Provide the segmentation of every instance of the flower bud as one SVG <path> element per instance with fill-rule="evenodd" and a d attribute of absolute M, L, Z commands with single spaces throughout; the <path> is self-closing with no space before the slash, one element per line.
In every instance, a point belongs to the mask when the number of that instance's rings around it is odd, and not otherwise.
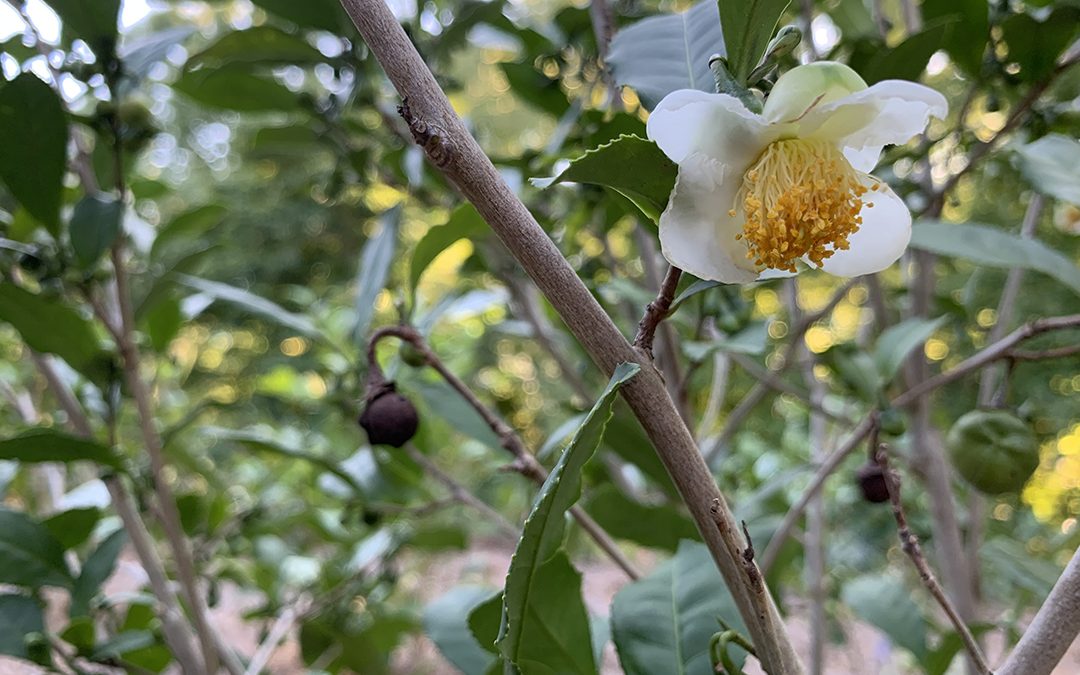
<path fill-rule="evenodd" d="M 360 426 L 365 430 L 372 445 L 388 445 L 399 448 L 414 437 L 418 427 L 419 421 L 417 410 L 407 398 L 396 392 L 394 382 L 378 384 L 367 396 L 367 403 L 358 420 Z"/>
<path fill-rule="evenodd" d="M 867 88 L 865 81 L 851 68 L 841 63 L 826 61 L 821 61 L 796 67 L 788 71 L 779 78 L 773 87 L 764 105 L 763 116 L 771 122 L 780 122 L 791 121 L 801 118 L 810 107 L 837 100 Z"/>
<path fill-rule="evenodd" d="M 873 462 L 869 462 L 859 468 L 856 473 L 856 479 L 865 500 L 872 503 L 881 503 L 889 500 L 889 495 L 885 477 L 881 466 Z"/>

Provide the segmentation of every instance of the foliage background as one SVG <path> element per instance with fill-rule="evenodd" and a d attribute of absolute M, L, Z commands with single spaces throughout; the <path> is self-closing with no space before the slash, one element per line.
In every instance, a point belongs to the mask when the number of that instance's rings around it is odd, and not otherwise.
<path fill-rule="evenodd" d="M 0 620 L 19 629 L 0 635 L 0 653 L 45 664 L 71 659 L 158 671 L 171 661 L 148 597 L 100 592 L 124 544 L 100 475 L 122 466 L 158 540 L 165 540 L 152 514 L 152 473 L 114 339 L 93 315 L 92 300 L 108 304 L 114 272 L 105 252 L 124 231 L 142 365 L 184 528 L 212 600 L 226 586 L 259 598 L 243 620 L 264 630 L 289 607 L 303 606 L 296 630 L 303 664 L 330 672 L 406 671 L 413 635 L 427 634 L 465 672 L 481 672 L 493 659 L 463 626 L 467 610 L 495 591 L 426 586 L 432 567 L 490 548 L 512 552 L 497 524 L 456 503 L 408 452 L 369 446 L 354 421 L 363 392 L 364 347 L 373 327 L 407 320 L 419 327 L 445 362 L 515 429 L 548 467 L 605 382 L 499 244 L 415 148 L 394 110 L 397 98 L 339 7 L 330 0 L 124 3 L 119 28 L 81 13 L 77 2 L 0 4 L 0 353 L 0 435 L 8 439 L 37 426 L 58 434 L 71 421 L 50 393 L 30 347 L 44 353 L 90 417 L 100 461 L 44 462 L 8 442 L 0 467 L 1 527 Z M 784 20 L 810 22 L 816 55 L 846 61 L 868 79 L 917 78 L 949 96 L 952 113 L 921 141 L 888 151 L 878 172 L 920 211 L 927 189 L 962 173 L 943 205 L 941 221 L 979 224 L 978 236 L 1009 238 L 976 256 L 970 238 L 950 229 L 924 248 L 948 252 L 934 263 L 933 331 L 912 333 L 933 370 L 948 369 L 988 343 L 1021 221 L 1037 198 L 1035 237 L 1051 252 L 1030 257 L 1011 322 L 1078 311 L 1080 70 L 1053 71 L 1076 38 L 1080 7 L 1071 2 L 822 1 L 788 9 Z M 612 104 L 588 7 L 558 1 L 391 3 L 475 136 L 628 336 L 656 289 L 656 227 L 619 194 L 594 184 L 536 188 L 529 179 L 555 175 L 569 159 L 625 133 L 643 135 L 646 110 L 630 88 Z M 782 280 L 706 291 L 689 299 L 671 319 L 680 349 L 678 394 L 705 449 L 717 442 L 728 416 L 760 380 L 744 363 L 776 370 L 790 393 L 769 392 L 724 442 L 715 476 L 761 547 L 813 473 L 812 445 L 834 448 L 850 425 L 830 422 L 822 439 L 811 440 L 806 397 L 816 395 L 833 414 L 857 418 L 878 403 L 844 364 L 879 352 L 881 330 L 906 320 L 914 264 L 907 260 L 868 283 L 856 283 L 806 331 L 796 360 L 808 368 L 783 367 L 789 334 L 798 323 Z M 1020 494 L 994 497 L 972 511 L 972 490 L 955 476 L 949 484 L 980 570 L 981 621 L 1012 640 L 1076 548 L 1080 504 L 1080 360 L 1075 356 L 1016 365 L 1003 403 L 1029 420 L 1040 441 L 1041 467 Z M 893 646 L 889 661 L 911 672 L 944 672 L 958 646 L 899 554 L 889 510 L 863 501 L 853 480 L 856 456 L 825 486 L 825 604 L 830 642 L 841 643 L 854 615 L 884 631 Z M 584 505 L 643 568 L 675 555 L 649 579 L 683 565 L 707 575 L 693 582 L 715 590 L 710 564 L 693 565 L 695 532 L 636 422 L 619 404 L 595 460 L 583 469 Z M 422 413 L 416 449 L 515 524 L 529 512 L 536 486 L 506 470 L 499 439 L 430 369 L 410 369 L 387 343 L 381 362 Z M 768 580 L 785 608 L 799 615 L 810 594 L 801 542 L 786 545 Z M 915 531 L 935 550 L 930 504 L 906 434 L 890 439 L 905 471 L 905 496 Z M 933 396 L 932 421 L 941 434 L 978 402 L 977 378 L 969 376 Z M 93 211 L 74 167 L 80 160 L 106 190 L 116 182 L 118 140 L 126 199 Z M 802 312 L 825 308 L 843 281 L 812 272 L 799 278 L 796 294 Z M 654 14 L 687 9 L 687 4 L 621 0 L 611 6 L 620 27 Z M 43 623 L 44 587 L 75 590 L 85 577 L 84 599 Z M 572 526 L 567 551 L 578 564 L 600 560 L 594 545 Z M 632 669 L 633 639 L 615 633 L 623 668 Z M 59 85 L 65 111 L 52 99 L 28 78 Z M 1075 343 L 1073 334 L 1042 337 L 1032 348 Z M 94 17 L 117 16 L 119 0 L 99 0 Z M 616 63 L 633 74 L 643 55 Z M 647 605 L 630 593 L 628 617 Z M 18 7 L 41 33 L 26 29 Z"/>

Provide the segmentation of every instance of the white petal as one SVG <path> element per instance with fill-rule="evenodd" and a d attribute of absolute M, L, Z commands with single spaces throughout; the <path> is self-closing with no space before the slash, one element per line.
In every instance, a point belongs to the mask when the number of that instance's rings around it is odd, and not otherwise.
<path fill-rule="evenodd" d="M 882 152 L 883 146 L 877 145 L 871 145 L 861 148 L 857 148 L 847 147 L 843 149 L 843 154 L 853 168 L 857 171 L 863 173 L 869 173 L 875 168 L 879 161 Z"/>
<path fill-rule="evenodd" d="M 736 167 L 744 167 L 756 158 L 778 132 L 769 128 L 764 119 L 748 110 L 734 97 L 724 94 L 712 94 L 695 90 L 678 90 L 663 98 L 647 120 L 647 136 L 656 143 L 671 160 L 679 164 L 692 152 L 699 152 Z"/>
<path fill-rule="evenodd" d="M 912 218 L 909 210 L 902 200 L 885 184 L 869 176 L 864 176 L 865 185 L 879 184 L 877 190 L 867 192 L 862 199 L 868 204 L 861 210 L 862 223 L 858 231 L 849 237 L 849 249 L 835 251 L 832 256 L 824 260 L 821 267 L 824 271 L 838 276 L 853 277 L 879 272 L 889 267 L 903 254 L 910 240 Z"/>
<path fill-rule="evenodd" d="M 659 235 L 664 256 L 673 265 L 702 279 L 731 283 L 746 283 L 756 279 L 757 275 L 746 255 L 746 246 L 734 238 L 741 232 L 742 223 L 727 214 L 732 207 L 742 178 L 741 174 L 732 174 L 729 168 L 700 153 L 692 153 L 681 162 L 675 188 L 659 221 Z"/>
<path fill-rule="evenodd" d="M 832 140 L 844 147 L 852 149 L 861 157 L 867 157 L 884 145 L 905 143 L 925 129 L 931 116 L 943 119 L 948 111 L 947 99 L 934 89 L 912 82 L 897 80 L 887 80 L 838 100 L 814 107 L 799 123 L 799 136 Z"/>

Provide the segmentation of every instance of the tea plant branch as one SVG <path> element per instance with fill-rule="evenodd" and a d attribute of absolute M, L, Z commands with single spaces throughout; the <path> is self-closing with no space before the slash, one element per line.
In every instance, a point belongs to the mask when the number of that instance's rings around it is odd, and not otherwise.
<path fill-rule="evenodd" d="M 114 474 L 105 476 L 103 480 L 110 494 L 112 504 L 130 538 L 137 557 L 147 574 L 151 589 L 159 604 L 158 615 L 162 623 L 162 629 L 166 643 L 183 672 L 196 674 L 205 673 L 203 662 L 195 646 L 195 636 L 190 625 L 186 621 L 177 598 L 170 585 L 162 563 L 155 550 L 153 540 L 133 503 L 131 496 L 120 478 Z M 68 425 L 76 435 L 85 438 L 92 438 L 92 427 L 83 409 L 68 386 L 44 356 L 31 352 L 31 358 L 36 368 L 45 379 L 49 389 L 66 415 Z"/>
<path fill-rule="evenodd" d="M 1049 675 L 1064 656 L 1080 632 L 1080 549 L 1074 555 L 1043 603 L 1029 626 L 1002 666 L 996 671 L 997 675 Z"/>
<path fill-rule="evenodd" d="M 759 377 L 757 382 L 744 396 L 727 417 L 724 427 L 711 446 L 704 454 L 705 460 L 710 467 L 714 465 L 722 450 L 727 446 L 756 405 L 768 394 L 771 388 L 767 381 Z M 794 361 L 793 356 L 799 342 L 812 325 L 832 312 L 859 280 L 851 279 L 836 290 L 825 306 L 803 316 L 794 326 L 780 360 L 781 365 L 773 371 L 773 375 L 779 375 Z"/>
<path fill-rule="evenodd" d="M 520 536 L 520 529 L 516 527 L 500 513 L 479 498 L 439 467 L 409 441 L 404 447 L 408 456 L 450 492 L 452 501 L 466 505 L 474 509 L 484 516 L 496 526 L 502 534 L 515 542 Z"/>
<path fill-rule="evenodd" d="M 987 674 L 992 673 L 976 640 L 961 617 L 957 608 L 941 586 L 923 555 L 918 538 L 909 527 L 900 496 L 900 483 L 897 474 L 890 469 L 886 452 L 884 446 L 877 443 L 875 438 L 871 438 L 872 458 L 882 470 L 903 551 L 912 561 L 924 585 L 941 607 L 960 636 L 970 657 L 976 665 L 980 673 Z"/>
<path fill-rule="evenodd" d="M 668 316 L 682 272 L 682 270 L 674 266 L 669 266 L 668 270 L 659 287 L 657 297 L 647 305 L 644 313 L 638 324 L 638 330 L 633 342 L 634 347 L 643 350 L 651 357 L 653 353 L 653 345 L 656 331 L 661 322 Z M 674 352 L 674 345 L 671 345 L 671 351 Z"/>
<path fill-rule="evenodd" d="M 1038 319 L 1023 325 L 999 341 L 988 346 L 951 369 L 921 383 L 897 396 L 891 404 L 896 407 L 904 407 L 919 397 L 924 396 L 941 387 L 956 381 L 998 359 L 1014 358 L 1017 353 L 1012 347 L 1033 336 L 1047 332 L 1080 327 L 1080 314 Z M 802 515 L 806 507 L 828 478 L 842 463 L 867 437 L 876 426 L 879 411 L 875 410 L 865 417 L 850 433 L 842 445 L 825 459 L 796 503 L 789 509 L 762 556 L 761 567 L 767 575 L 779 553 L 779 549 L 790 534 L 794 525 Z M 1058 358 L 1080 353 L 1075 344 L 1062 349 L 1024 353 L 1034 358 Z"/>
<path fill-rule="evenodd" d="M 661 379 L 644 352 L 633 348 L 468 132 L 390 9 L 380 0 L 340 0 L 365 41 L 403 99 L 402 111 L 416 140 L 425 150 L 429 160 L 469 199 L 537 285 L 604 374 L 610 375 L 621 362 L 637 362 L 643 370 L 619 390 L 649 437 L 695 521 L 737 604 L 766 671 L 774 675 L 803 672 L 789 636 L 780 622 L 778 610 L 766 594 L 770 621 L 762 622 L 756 614 L 734 550 L 717 533 L 711 509 L 715 499 L 721 499 L 719 517 L 733 525 L 735 521 Z"/>
<path fill-rule="evenodd" d="M 680 366 L 680 356 L 678 346 L 678 337 L 672 324 L 663 320 L 670 312 L 670 306 L 673 300 L 667 300 L 667 310 L 654 330 L 661 331 L 660 358 L 655 361 L 664 379 L 680 414 L 686 422 L 691 422 L 688 401 L 687 383 Z M 634 227 L 634 237 L 639 249 L 639 254 L 647 281 L 656 293 L 661 294 L 667 278 L 662 278 L 659 261 L 661 258 L 651 234 L 642 227 Z M 671 275 L 676 269 L 670 266 L 667 275 Z M 670 290 L 673 297 L 676 289 Z M 674 281 L 677 288 L 678 277 Z M 650 346 L 649 354 L 653 353 Z"/>
<path fill-rule="evenodd" d="M 277 617 L 267 632 L 266 636 L 253 654 L 243 675 L 259 675 L 263 670 L 276 650 L 279 644 L 293 627 L 298 619 L 305 613 L 312 603 L 312 597 L 305 593 L 289 604 Z"/>
<path fill-rule="evenodd" d="M 527 448 L 521 438 L 500 418 L 477 397 L 470 387 L 453 373 L 434 352 L 420 333 L 410 326 L 400 325 L 380 328 L 373 333 L 369 340 L 367 354 L 370 376 L 378 383 L 383 376 L 379 367 L 376 352 L 378 342 L 387 337 L 395 337 L 409 343 L 423 356 L 426 364 L 434 369 L 482 418 L 499 439 L 502 445 L 514 458 L 508 469 L 519 473 L 541 486 L 547 478 L 547 472 Z M 625 556 L 607 532 L 577 505 L 569 510 L 582 528 L 611 559 L 632 579 L 639 579 L 641 574 Z"/>

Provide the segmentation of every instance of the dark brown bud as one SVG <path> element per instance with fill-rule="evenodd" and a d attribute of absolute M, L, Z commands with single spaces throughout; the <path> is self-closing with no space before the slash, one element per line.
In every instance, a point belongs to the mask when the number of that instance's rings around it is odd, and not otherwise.
<path fill-rule="evenodd" d="M 863 496 L 866 501 L 873 503 L 881 503 L 889 500 L 889 495 L 885 477 L 881 467 L 877 463 L 869 462 L 857 470 L 856 477 Z"/>
<path fill-rule="evenodd" d="M 383 382 L 372 388 L 368 393 L 365 407 L 360 416 L 358 422 L 368 435 L 369 442 L 373 445 L 381 444 L 400 447 L 413 438 L 418 428 L 419 420 L 417 410 L 407 398 L 396 392 L 394 382 Z"/>

